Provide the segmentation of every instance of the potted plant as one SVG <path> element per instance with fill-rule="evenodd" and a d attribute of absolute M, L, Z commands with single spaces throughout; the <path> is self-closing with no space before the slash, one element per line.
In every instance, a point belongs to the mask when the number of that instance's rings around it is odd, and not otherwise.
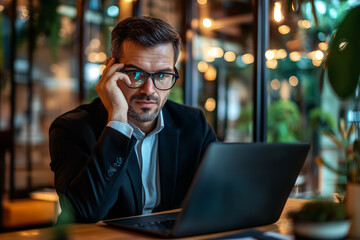
<path fill-rule="evenodd" d="M 325 239 L 329 240 L 334 239 L 341 239 L 345 237 L 349 231 L 350 223 L 346 213 L 345 208 L 342 202 L 338 203 L 329 201 L 313 201 L 305 204 L 299 212 L 293 212 L 289 213 L 289 217 L 293 220 L 294 231 L 295 239 Z"/>
<path fill-rule="evenodd" d="M 360 53 L 360 31 L 357 31 L 360 20 L 360 5 L 358 4 L 349 10 L 341 20 L 330 41 L 328 51 L 322 65 L 323 69 L 321 76 L 321 87 L 323 84 L 325 73 L 327 74 L 330 84 L 335 93 L 342 101 L 350 98 L 354 99 L 354 108 L 350 111 L 352 118 L 348 120 L 354 128 L 346 137 L 346 142 L 343 134 L 343 142 L 338 146 L 345 151 L 352 150 L 346 153 L 346 169 L 336 169 L 332 167 L 324 161 L 320 162 L 329 168 L 339 173 L 347 175 L 347 192 L 346 197 L 347 199 L 346 206 L 352 220 L 352 226 L 350 232 L 350 236 L 356 237 L 360 237 L 360 204 L 359 206 L 360 198 L 360 146 L 359 142 L 360 136 L 360 89 L 359 85 L 360 71 L 360 63 L 359 59 Z M 301 2 L 311 2 L 312 9 L 315 22 L 317 25 L 317 19 L 314 0 L 286 0 L 288 12 L 292 10 L 297 11 Z M 333 135 L 327 134 L 336 144 L 341 143 Z M 355 133 L 355 139 L 350 141 L 350 137 L 351 133 Z"/>
<path fill-rule="evenodd" d="M 347 128 L 345 125 L 345 121 L 341 118 L 339 126 L 341 138 L 336 137 L 334 133 L 328 130 L 322 131 L 337 147 L 343 151 L 345 160 L 345 164 L 342 168 L 340 167 L 335 167 L 330 164 L 320 156 L 316 157 L 316 161 L 318 165 L 327 167 L 330 170 L 340 175 L 346 176 L 347 181 L 346 188 L 346 192 L 345 203 L 347 210 L 348 214 L 352 221 L 351 227 L 349 235 L 353 237 L 360 237 L 360 209 L 359 205 L 360 199 L 359 168 L 359 151 L 355 149 L 358 147 L 358 140 L 351 141 L 351 137 L 355 130 L 355 124 L 351 124 Z"/>
<path fill-rule="evenodd" d="M 351 112 L 352 119 L 347 119 L 353 124 L 350 128 L 354 127 L 355 139 L 351 142 L 347 143 L 352 151 L 347 153 L 347 172 L 347 200 L 346 204 L 348 213 L 352 219 L 352 224 L 350 232 L 350 236 L 355 237 L 360 237 L 360 205 L 358 204 L 360 201 L 360 146 L 359 142 L 360 136 L 360 102 L 359 93 L 360 63 L 358 59 L 360 52 L 360 32 L 356 30 L 360 21 L 360 5 L 350 9 L 340 23 L 335 34 L 330 42 L 328 52 L 324 60 L 323 69 L 323 73 L 327 70 L 329 81 L 335 93 L 343 100 L 350 98 L 354 98 L 354 106 Z M 350 140 L 350 132 L 348 136 Z M 323 81 L 323 76 L 321 80 Z"/>

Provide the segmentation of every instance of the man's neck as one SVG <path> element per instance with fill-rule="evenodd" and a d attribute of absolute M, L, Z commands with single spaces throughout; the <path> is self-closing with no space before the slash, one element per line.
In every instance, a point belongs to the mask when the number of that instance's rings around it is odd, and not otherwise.
<path fill-rule="evenodd" d="M 153 120 L 154 121 L 146 122 L 139 122 L 131 118 L 129 118 L 129 121 L 139 128 L 145 135 L 147 135 L 152 132 L 155 128 L 158 120 L 158 117 Z"/>

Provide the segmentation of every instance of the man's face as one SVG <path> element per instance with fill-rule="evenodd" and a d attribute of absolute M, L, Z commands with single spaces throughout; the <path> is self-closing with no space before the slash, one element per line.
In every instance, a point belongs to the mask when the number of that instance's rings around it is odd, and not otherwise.
<path fill-rule="evenodd" d="M 125 40 L 122 45 L 121 56 L 117 56 L 119 63 L 125 64 L 124 70 L 140 70 L 149 73 L 163 72 L 174 73 L 174 51 L 171 43 L 164 43 L 151 47 L 147 47 Z M 145 84 L 141 88 L 133 89 L 127 87 L 123 81 L 119 81 L 118 85 L 122 91 L 128 103 L 129 108 L 128 113 L 130 120 L 134 120 L 138 122 L 149 122 L 155 120 L 167 99 L 171 90 L 163 91 L 156 89 L 151 78 L 149 78 Z"/>

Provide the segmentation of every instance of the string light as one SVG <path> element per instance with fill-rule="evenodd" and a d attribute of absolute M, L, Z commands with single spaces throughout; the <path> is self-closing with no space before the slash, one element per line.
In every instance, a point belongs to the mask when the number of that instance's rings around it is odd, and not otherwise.
<path fill-rule="evenodd" d="M 278 27 L 278 31 L 282 34 L 284 35 L 289 33 L 291 30 L 289 26 L 285 25 L 282 25 Z"/>
<path fill-rule="evenodd" d="M 203 26 L 206 28 L 211 28 L 213 24 L 211 19 L 209 18 L 204 18 L 202 22 Z"/>
<path fill-rule="evenodd" d="M 205 109 L 210 112 L 214 111 L 216 106 L 216 102 L 214 98 L 208 98 L 205 103 Z"/>
<path fill-rule="evenodd" d="M 281 85 L 280 81 L 277 79 L 273 79 L 270 84 L 272 89 L 275 90 L 279 90 Z"/>
<path fill-rule="evenodd" d="M 282 19 L 283 17 L 281 11 L 281 3 L 279 2 L 275 2 L 274 5 L 274 20 L 279 23 Z"/>
<path fill-rule="evenodd" d="M 199 5 L 203 5 L 207 4 L 207 0 L 197 0 L 197 2 Z"/>
<path fill-rule="evenodd" d="M 228 62 L 232 62 L 236 60 L 236 54 L 234 52 L 230 51 L 226 52 L 224 55 L 224 59 Z"/>
<path fill-rule="evenodd" d="M 198 64 L 198 68 L 199 72 L 206 72 L 208 68 L 208 64 L 206 62 L 202 61 L 201 60 Z"/>
<path fill-rule="evenodd" d="M 246 64 L 250 64 L 254 62 L 254 56 L 252 54 L 248 53 L 246 54 L 244 54 L 241 59 L 242 59 L 242 61 Z"/>
<path fill-rule="evenodd" d="M 298 81 L 299 82 L 297 77 L 295 76 L 291 76 L 289 79 L 289 81 L 290 85 L 294 87 L 298 85 Z"/>

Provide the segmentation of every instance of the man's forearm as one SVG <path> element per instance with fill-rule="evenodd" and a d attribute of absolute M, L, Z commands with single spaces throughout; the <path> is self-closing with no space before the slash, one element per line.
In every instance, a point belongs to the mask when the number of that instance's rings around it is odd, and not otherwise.
<path fill-rule="evenodd" d="M 131 143 L 130 139 L 110 127 L 106 127 L 99 139 L 94 146 L 92 152 L 88 153 L 84 148 L 89 147 L 94 139 L 87 139 L 83 142 L 89 143 L 83 145 L 79 143 L 75 136 L 69 137 L 74 133 L 65 132 L 63 126 L 60 128 L 53 127 L 50 133 L 50 148 L 52 160 L 52 167 L 55 174 L 55 185 L 58 193 L 63 195 L 60 199 L 61 207 L 66 206 L 64 210 L 73 212 L 68 214 L 74 215 L 77 221 L 89 221 L 94 222 L 102 219 L 117 199 L 117 194 L 126 168 L 128 155 L 131 148 Z M 65 198 L 67 204 L 62 204 Z"/>

